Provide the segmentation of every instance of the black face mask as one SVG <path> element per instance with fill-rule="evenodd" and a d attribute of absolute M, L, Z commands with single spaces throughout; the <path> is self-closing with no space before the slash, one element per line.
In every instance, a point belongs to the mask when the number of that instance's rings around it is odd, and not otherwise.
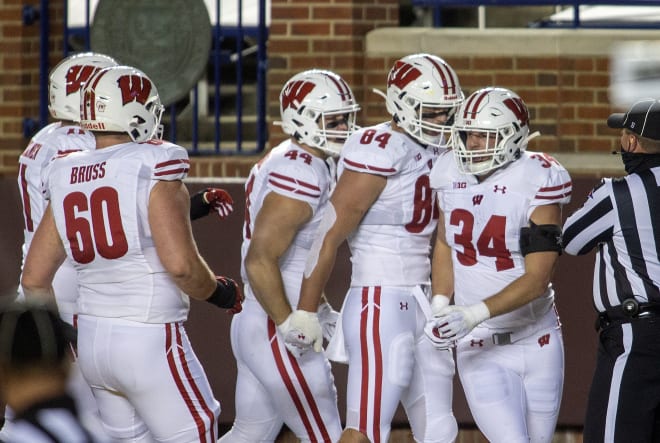
<path fill-rule="evenodd" d="M 660 154 L 642 154 L 626 152 L 622 147 L 621 152 L 622 159 L 626 172 L 629 174 L 641 172 L 656 166 L 660 166 Z"/>

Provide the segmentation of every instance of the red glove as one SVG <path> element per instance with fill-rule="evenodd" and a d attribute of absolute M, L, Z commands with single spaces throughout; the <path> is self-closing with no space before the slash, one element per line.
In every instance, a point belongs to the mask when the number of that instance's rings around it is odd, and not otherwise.
<path fill-rule="evenodd" d="M 221 219 L 223 219 L 233 212 L 233 200 L 228 192 L 222 189 L 216 188 L 208 188 L 204 191 L 203 198 L 204 202 L 210 205 L 210 208 L 216 211 Z"/>

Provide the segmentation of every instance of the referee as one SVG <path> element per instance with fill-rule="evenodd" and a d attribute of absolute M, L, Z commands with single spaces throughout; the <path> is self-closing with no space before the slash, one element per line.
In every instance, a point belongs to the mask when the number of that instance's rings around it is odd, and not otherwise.
<path fill-rule="evenodd" d="M 70 331 L 65 323 L 61 321 L 56 311 L 43 306 L 26 302 L 0 307 L 0 394 L 15 414 L 10 426 L 0 438 L 3 443 L 98 443 L 110 440 L 94 429 L 89 428 L 82 422 L 73 399 L 66 394 L 70 362 Z"/>
<path fill-rule="evenodd" d="M 658 188 L 660 181 L 660 100 L 646 99 L 636 102 L 626 114 L 612 114 L 607 121 L 608 127 L 621 129 L 621 156 L 628 175 L 622 178 L 605 178 L 588 196 L 584 205 L 567 219 L 563 229 L 563 245 L 567 253 L 579 256 L 597 248 L 593 286 L 594 305 L 598 313 L 599 346 L 596 367 L 589 395 L 583 441 L 587 443 L 618 442 L 660 442 L 660 193 Z"/>

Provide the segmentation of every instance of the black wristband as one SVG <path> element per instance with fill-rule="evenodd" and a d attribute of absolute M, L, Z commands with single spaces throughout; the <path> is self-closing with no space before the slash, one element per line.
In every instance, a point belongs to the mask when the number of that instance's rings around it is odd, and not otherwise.
<path fill-rule="evenodd" d="M 228 309 L 234 307 L 237 295 L 236 284 L 233 280 L 225 278 L 217 278 L 217 286 L 215 290 L 206 301 L 221 308 Z"/>
<path fill-rule="evenodd" d="M 210 205 L 204 201 L 204 195 L 207 191 L 207 189 L 204 189 L 193 195 L 190 199 L 190 219 L 193 220 L 204 217 L 209 214 L 210 210 Z"/>

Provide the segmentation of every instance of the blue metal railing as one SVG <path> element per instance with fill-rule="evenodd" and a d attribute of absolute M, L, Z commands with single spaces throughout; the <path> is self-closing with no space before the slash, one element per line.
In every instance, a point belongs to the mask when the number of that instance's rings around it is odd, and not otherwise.
<path fill-rule="evenodd" d="M 214 140 L 200 141 L 200 101 L 209 97 L 200 97 L 197 85 L 192 89 L 190 96 L 192 117 L 191 122 L 192 128 L 189 150 L 192 155 L 215 154 L 254 154 L 264 150 L 267 140 L 266 103 L 266 76 L 267 62 L 266 43 L 268 36 L 268 29 L 266 21 L 266 0 L 258 0 L 258 16 L 256 26 L 243 26 L 243 0 L 238 0 L 238 17 L 236 25 L 228 26 L 220 23 L 220 0 L 215 0 L 215 13 L 216 21 L 212 28 L 213 39 L 209 61 L 212 67 L 214 107 L 213 112 Z M 40 73 L 39 116 L 38 121 L 27 116 L 24 120 L 24 135 L 28 137 L 37 130 L 48 123 L 48 104 L 47 81 L 49 69 L 48 61 L 49 35 L 48 0 L 41 0 L 40 10 L 30 7 L 24 8 L 24 24 L 29 25 L 38 20 L 40 24 L 41 47 L 40 60 Z M 255 72 L 256 82 L 256 140 L 246 142 L 244 135 L 244 91 L 245 57 L 252 56 L 252 52 L 256 54 Z M 221 86 L 232 87 L 230 83 L 224 86 L 221 74 L 221 68 L 234 65 L 236 96 L 235 101 L 236 137 L 225 141 L 220 119 L 229 115 L 220 116 Z M 83 25 L 78 27 L 70 26 L 68 14 L 68 0 L 64 0 L 64 58 L 73 50 L 69 43 L 74 37 L 82 41 L 84 51 L 90 50 L 90 0 L 85 0 Z M 174 104 L 167 107 L 169 118 L 169 141 L 177 142 L 179 132 L 177 126 L 177 115 L 181 110 Z M 235 39 L 235 54 L 222 49 L 220 44 L 229 39 Z M 256 51 L 245 47 L 245 37 L 256 40 Z M 228 144 L 234 141 L 236 146 L 232 149 Z"/>
<path fill-rule="evenodd" d="M 613 6 L 660 6 L 660 0 L 412 0 L 412 5 L 431 7 L 433 16 L 433 27 L 442 27 L 442 7 L 468 7 L 491 6 L 573 6 L 573 20 L 568 26 L 574 28 L 659 28 L 660 23 L 650 22 L 624 22 L 600 21 L 593 23 L 584 23 L 580 17 L 580 6 L 608 5 Z M 542 22 L 537 26 L 550 27 L 567 27 L 566 24 L 558 23 Z"/>

